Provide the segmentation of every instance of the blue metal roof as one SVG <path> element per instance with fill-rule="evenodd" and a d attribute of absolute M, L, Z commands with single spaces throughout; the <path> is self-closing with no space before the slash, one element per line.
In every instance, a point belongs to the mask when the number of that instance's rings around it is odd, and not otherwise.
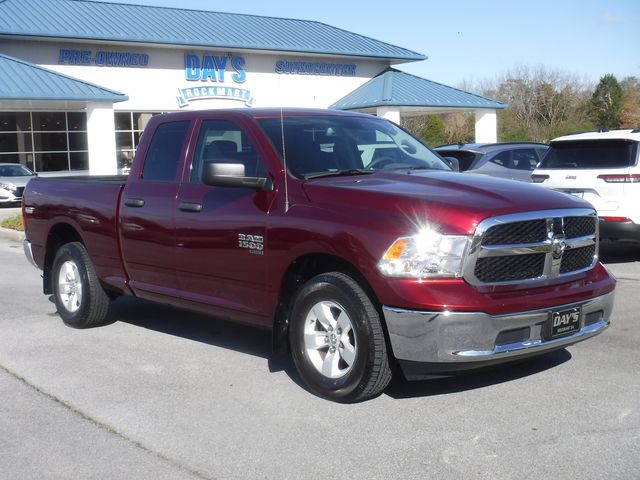
<path fill-rule="evenodd" d="M 117 92 L 97 86 L 93 84 L 51 71 L 24 61 L 0 54 L 0 99 L 7 100 L 50 100 L 118 102 L 128 100 L 127 96 Z"/>
<path fill-rule="evenodd" d="M 480 96 L 390 68 L 333 104 L 329 108 L 343 110 L 353 110 L 384 106 L 438 107 L 449 108 L 480 109 L 504 109 L 508 105 Z"/>
<path fill-rule="evenodd" d="M 0 35 L 27 36 L 193 46 L 219 48 L 293 52 L 376 58 L 398 61 L 425 60 L 425 56 L 419 53 L 315 21 L 150 6 L 134 5 L 82 0 L 0 0 Z"/>

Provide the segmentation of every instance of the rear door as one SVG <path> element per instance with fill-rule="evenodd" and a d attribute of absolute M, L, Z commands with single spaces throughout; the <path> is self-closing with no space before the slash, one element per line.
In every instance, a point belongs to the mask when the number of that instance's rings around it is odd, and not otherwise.
<path fill-rule="evenodd" d="M 637 189 L 639 184 L 626 182 L 632 165 L 636 164 L 637 152 L 637 142 L 621 139 L 561 141 L 552 143 L 552 147 L 533 174 L 537 176 L 536 181 L 543 181 L 544 186 L 583 198 L 594 206 L 600 216 L 609 215 L 613 216 L 623 207 L 628 188 Z"/>
<path fill-rule="evenodd" d="M 190 128 L 190 120 L 182 120 L 162 123 L 156 128 L 147 150 L 141 173 L 132 172 L 123 192 L 120 210 L 120 231 L 121 251 L 131 286 L 139 296 L 146 297 L 153 294 L 173 296 L 177 287 L 174 250 L 175 246 L 174 228 L 175 214 L 179 182 L 187 146 L 187 139 Z"/>

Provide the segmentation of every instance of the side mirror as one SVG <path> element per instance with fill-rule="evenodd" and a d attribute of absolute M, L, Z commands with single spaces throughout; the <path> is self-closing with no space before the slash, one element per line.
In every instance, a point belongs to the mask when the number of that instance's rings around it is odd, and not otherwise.
<path fill-rule="evenodd" d="M 444 159 L 449 165 L 452 169 L 454 171 L 458 172 L 460 171 L 459 162 L 457 158 L 448 156 L 445 156 Z"/>
<path fill-rule="evenodd" d="M 241 163 L 227 163 L 205 162 L 204 167 L 202 180 L 205 185 L 224 187 L 239 188 L 249 188 L 257 190 L 271 190 L 272 186 L 271 182 L 268 178 L 262 177 L 249 177 L 245 176 L 245 166 Z"/>

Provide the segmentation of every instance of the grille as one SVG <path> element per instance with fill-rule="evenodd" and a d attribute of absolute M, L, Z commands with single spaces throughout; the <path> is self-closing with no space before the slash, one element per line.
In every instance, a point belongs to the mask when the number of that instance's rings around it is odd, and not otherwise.
<path fill-rule="evenodd" d="M 546 221 L 543 218 L 538 220 L 521 222 L 516 222 L 494 226 L 487 231 L 483 238 L 482 245 L 522 244 L 533 243 L 544 241 L 547 237 Z"/>
<path fill-rule="evenodd" d="M 523 255 L 516 255 L 493 257 L 487 257 L 478 259 L 475 269 L 475 276 L 483 282 L 489 283 L 519 280 L 538 277 L 542 275 L 544 271 L 545 256 L 544 252 L 539 254 Z"/>
<path fill-rule="evenodd" d="M 17 188 L 14 194 L 15 197 L 18 198 L 22 198 L 24 190 L 24 187 L 21 187 Z"/>
<path fill-rule="evenodd" d="M 560 274 L 584 269 L 589 267 L 593 263 L 595 252 L 595 245 L 579 248 L 566 251 L 563 255 L 560 270 Z"/>
<path fill-rule="evenodd" d="M 597 258 L 597 218 L 593 210 L 581 208 L 567 209 L 498 216 L 485 220 L 478 225 L 475 236 L 468 251 L 463 270 L 463 276 L 469 283 L 479 285 L 529 282 L 543 282 L 564 275 L 585 270 L 594 266 Z"/>
<path fill-rule="evenodd" d="M 564 220 L 564 233 L 566 238 L 576 238 L 591 235 L 595 233 L 596 229 L 595 217 L 566 217 Z"/>

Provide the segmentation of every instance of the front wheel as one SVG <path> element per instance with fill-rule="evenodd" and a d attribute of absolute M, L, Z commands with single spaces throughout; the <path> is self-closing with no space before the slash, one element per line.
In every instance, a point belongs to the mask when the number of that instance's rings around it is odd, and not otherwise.
<path fill-rule="evenodd" d="M 78 242 L 64 244 L 57 252 L 53 264 L 51 277 L 53 284 L 54 298 L 58 313 L 67 325 L 77 328 L 88 328 L 103 324 L 107 316 L 110 302 L 109 298 L 99 282 L 91 261 L 84 245 Z"/>
<path fill-rule="evenodd" d="M 296 295 L 291 313 L 289 338 L 293 358 L 300 375 L 310 390 L 322 397 L 341 402 L 355 402 L 365 400 L 379 395 L 392 379 L 380 317 L 370 298 L 354 279 L 342 273 L 332 272 L 315 276 L 305 283 Z"/>

